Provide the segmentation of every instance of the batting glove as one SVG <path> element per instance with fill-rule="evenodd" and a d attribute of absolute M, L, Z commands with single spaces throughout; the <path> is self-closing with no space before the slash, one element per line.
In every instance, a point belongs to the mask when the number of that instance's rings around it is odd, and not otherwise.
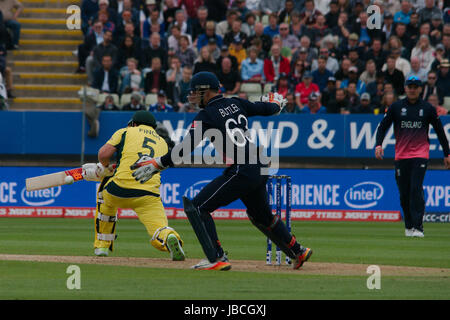
<path fill-rule="evenodd" d="M 100 163 L 87 163 L 82 166 L 82 172 L 83 178 L 87 181 L 100 181 L 105 177 L 112 176 L 114 172 L 112 165 L 107 166 L 109 167 L 105 167 Z"/>
<path fill-rule="evenodd" d="M 131 174 L 135 179 L 135 180 L 141 182 L 139 183 L 144 183 L 151 179 L 154 175 L 163 170 L 167 168 L 162 165 L 160 157 L 156 158 L 152 158 L 148 156 L 144 155 L 135 163 L 130 167 L 133 170 L 137 170 Z"/>
<path fill-rule="evenodd" d="M 276 103 L 280 108 L 280 113 L 284 107 L 285 107 L 287 103 L 287 99 L 286 99 L 280 94 L 275 92 L 275 93 L 270 92 L 262 96 L 261 99 L 262 102 Z"/>

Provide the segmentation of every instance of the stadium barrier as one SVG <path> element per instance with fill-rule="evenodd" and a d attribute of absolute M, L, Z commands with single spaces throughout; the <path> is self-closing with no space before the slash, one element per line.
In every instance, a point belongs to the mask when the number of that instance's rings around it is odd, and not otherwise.
<path fill-rule="evenodd" d="M 282 169 L 277 173 L 292 176 L 292 220 L 349 221 L 399 221 L 401 217 L 398 193 L 393 170 L 316 169 Z M 0 167 L 0 217 L 45 217 L 92 218 L 95 213 L 96 190 L 98 183 L 82 181 L 73 184 L 36 191 L 26 192 L 24 180 L 28 177 L 56 172 L 66 169 L 59 167 Z M 222 169 L 216 168 L 173 168 L 162 172 L 161 197 L 168 217 L 175 219 L 186 218 L 182 209 L 182 196 L 193 198 L 204 186 L 221 173 Z M 424 191 L 427 215 L 424 221 L 437 222 L 450 222 L 450 184 L 450 171 L 438 170 L 428 170 L 424 183 Z M 246 219 L 245 207 L 241 201 L 237 201 L 232 204 L 213 213 L 215 219 Z M 135 212 L 125 208 L 118 211 L 119 218 L 136 218 Z M 286 200 L 285 187 L 281 191 L 283 208 Z"/>

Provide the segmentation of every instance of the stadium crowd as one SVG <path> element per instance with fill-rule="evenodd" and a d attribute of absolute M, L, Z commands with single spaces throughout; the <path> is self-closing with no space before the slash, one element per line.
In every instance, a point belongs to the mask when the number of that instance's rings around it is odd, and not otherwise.
<path fill-rule="evenodd" d="M 82 0 L 82 29 L 86 40 L 78 47 L 79 73 L 87 73 L 88 85 L 108 95 L 98 107 L 102 110 L 134 110 L 145 109 L 157 112 L 196 112 L 187 102 L 189 82 L 193 74 L 202 71 L 213 71 L 220 79 L 224 95 L 252 98 L 265 92 L 277 91 L 287 98 L 288 104 L 284 111 L 288 113 L 361 113 L 376 114 L 383 113 L 392 102 L 404 95 L 403 83 L 407 77 L 416 76 L 423 81 L 422 97 L 437 108 L 439 114 L 447 114 L 448 110 L 443 107 L 445 98 L 450 95 L 450 1 L 422 0 L 183 0 Z M 368 29 L 368 23 L 374 18 L 367 9 L 372 5 L 378 6 L 382 28 Z M 131 97 L 125 105 L 113 99 L 114 95 Z M 158 98 L 147 104 L 149 95 Z"/>

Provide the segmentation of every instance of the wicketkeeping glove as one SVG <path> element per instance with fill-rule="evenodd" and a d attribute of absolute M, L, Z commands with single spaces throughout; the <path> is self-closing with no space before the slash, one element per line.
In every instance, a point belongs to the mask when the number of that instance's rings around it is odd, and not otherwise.
<path fill-rule="evenodd" d="M 109 167 L 105 167 L 100 163 L 87 163 L 82 166 L 82 172 L 83 178 L 87 181 L 102 181 L 103 178 L 108 176 L 112 176 L 114 174 L 114 170 L 112 165 L 107 166 Z"/>
<path fill-rule="evenodd" d="M 281 94 L 277 93 L 270 92 L 260 97 L 262 102 L 276 103 L 280 108 L 280 113 L 284 107 L 285 107 L 287 103 L 287 99 L 284 98 Z"/>
<path fill-rule="evenodd" d="M 167 168 L 162 165 L 160 157 L 156 158 L 152 158 L 146 155 L 144 155 L 130 167 L 133 170 L 137 170 L 131 174 L 135 179 L 135 180 L 141 182 L 139 183 L 144 183 L 153 177 L 153 175 Z"/>

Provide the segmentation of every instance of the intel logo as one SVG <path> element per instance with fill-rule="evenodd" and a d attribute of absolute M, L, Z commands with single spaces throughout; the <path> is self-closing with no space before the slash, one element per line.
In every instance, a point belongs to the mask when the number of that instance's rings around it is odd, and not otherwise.
<path fill-rule="evenodd" d="M 211 180 L 204 180 L 202 181 L 196 182 L 196 183 L 189 187 L 188 187 L 184 193 L 184 196 L 190 199 L 194 198 L 201 190 L 204 186 L 208 184 Z"/>
<path fill-rule="evenodd" d="M 61 186 L 40 190 L 30 191 L 26 191 L 26 188 L 22 189 L 21 195 L 22 201 L 28 205 L 33 206 L 42 206 L 49 205 L 55 202 L 55 199 L 60 195 L 61 191 Z"/>
<path fill-rule="evenodd" d="M 363 209 L 372 207 L 376 205 L 378 200 L 379 200 L 383 197 L 384 191 L 383 186 L 378 183 L 370 181 L 366 181 L 357 184 L 353 186 L 346 191 L 344 195 L 344 200 L 347 205 L 352 208 L 359 209 Z"/>

